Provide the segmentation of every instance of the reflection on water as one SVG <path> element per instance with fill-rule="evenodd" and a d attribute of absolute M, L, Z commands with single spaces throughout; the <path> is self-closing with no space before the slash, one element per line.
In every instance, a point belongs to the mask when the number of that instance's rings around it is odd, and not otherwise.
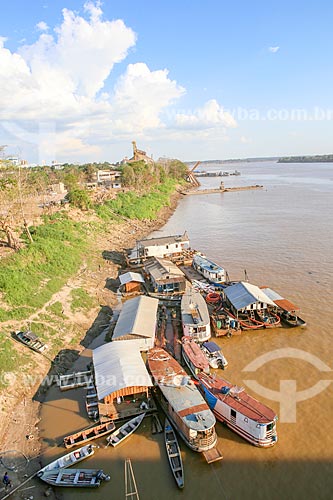
<path fill-rule="evenodd" d="M 193 247 L 199 249 L 227 269 L 231 279 L 244 279 L 245 268 L 250 281 L 260 286 L 269 286 L 290 300 L 301 306 L 301 316 L 309 323 L 306 329 L 281 329 L 243 333 L 240 337 L 218 340 L 230 364 L 223 375 L 232 382 L 246 387 L 245 380 L 253 379 L 268 389 L 279 391 L 283 380 L 294 380 L 297 392 L 306 390 L 321 380 L 332 379 L 332 372 L 322 372 L 305 360 L 289 358 L 272 360 L 254 372 L 243 372 L 244 367 L 263 354 L 278 349 L 290 347 L 313 354 L 332 368 L 332 345 L 331 306 L 333 275 L 332 252 L 333 217 L 333 164 L 304 164 L 246 163 L 232 165 L 222 170 L 241 170 L 241 176 L 200 178 L 203 187 L 217 187 L 222 179 L 226 186 L 264 184 L 263 190 L 183 197 L 176 211 L 163 229 L 153 235 L 177 234 L 187 230 Z M 84 467 L 100 467 L 111 474 L 111 481 L 95 491 L 66 491 L 66 500 L 92 496 L 96 498 L 124 498 L 124 459 L 131 458 L 141 500 L 166 500 L 170 497 L 188 499 L 325 499 L 330 498 L 333 487 L 331 466 L 333 454 L 331 425 L 333 384 L 326 391 L 296 404 L 296 423 L 278 422 L 279 443 L 269 450 L 255 448 L 218 423 L 219 446 L 224 456 L 224 461 L 208 466 L 200 455 L 190 451 L 181 443 L 185 469 L 185 487 L 183 492 L 178 491 L 169 470 L 162 435 L 151 435 L 150 420 L 146 418 L 138 432 L 117 449 L 99 449 Z M 77 390 L 59 399 L 59 393 L 54 394 L 54 400 L 42 410 L 44 431 L 51 445 L 61 441 L 59 437 L 88 425 L 84 418 L 83 391 Z M 249 391 L 279 413 L 279 402 L 264 398 Z M 64 449 L 52 446 L 48 451 L 49 457 L 60 454 Z M 221 165 L 206 170 L 221 169 Z"/>

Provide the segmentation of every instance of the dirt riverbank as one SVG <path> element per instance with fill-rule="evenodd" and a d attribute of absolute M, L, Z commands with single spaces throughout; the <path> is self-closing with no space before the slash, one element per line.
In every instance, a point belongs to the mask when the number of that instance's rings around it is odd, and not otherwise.
<path fill-rule="evenodd" d="M 31 356 L 31 380 L 36 381 L 27 386 L 24 382 L 26 373 L 8 377 L 8 385 L 0 396 L 0 473 L 8 472 L 12 481 L 12 490 L 40 468 L 43 451 L 39 438 L 40 406 L 46 389 L 41 388 L 41 382 L 45 376 L 59 372 L 65 372 L 90 342 L 101 333 L 112 317 L 112 310 L 118 302 L 115 288 L 112 285 L 118 275 L 123 263 L 122 257 L 124 249 L 133 247 L 137 239 L 141 239 L 163 226 L 175 209 L 180 196 L 178 192 L 172 198 L 170 206 L 162 209 L 155 221 L 127 221 L 110 224 L 107 233 L 96 238 L 94 242 L 95 250 L 93 257 L 93 265 L 86 267 L 84 261 L 77 276 L 70 278 L 63 288 L 54 295 L 51 299 L 39 312 L 35 312 L 28 322 L 44 312 L 46 307 L 59 301 L 62 305 L 63 319 L 59 337 L 62 341 L 61 357 L 56 364 L 36 353 L 31 352 L 21 345 L 15 346 L 26 356 Z M 47 496 L 55 498 L 54 492 L 38 480 L 34 479 L 12 494 L 11 498 L 36 500 Z M 96 299 L 97 306 L 87 311 L 72 312 L 69 306 L 70 291 L 78 287 L 83 288 L 88 294 Z M 21 328 L 17 321 L 7 321 L 1 325 L 13 330 Z M 11 490 L 5 490 L 1 482 L 0 491 L 0 499 L 4 498 Z"/>

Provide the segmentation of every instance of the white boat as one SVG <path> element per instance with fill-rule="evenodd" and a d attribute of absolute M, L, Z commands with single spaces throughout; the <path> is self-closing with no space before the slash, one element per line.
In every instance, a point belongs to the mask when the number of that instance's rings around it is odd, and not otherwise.
<path fill-rule="evenodd" d="M 199 342 L 203 342 L 209 340 L 211 336 L 210 318 L 206 302 L 200 293 L 195 291 L 190 285 L 186 290 L 186 291 L 181 300 L 181 315 L 183 331 L 184 336 L 187 336 Z"/>
<path fill-rule="evenodd" d="M 200 253 L 194 255 L 192 263 L 193 268 L 195 269 L 211 283 L 217 288 L 221 287 L 225 284 L 226 278 L 226 274 L 225 269 L 207 258 L 206 256 Z"/>
<path fill-rule="evenodd" d="M 53 486 L 70 487 L 96 487 L 100 486 L 102 480 L 108 481 L 110 480 L 110 476 L 104 473 L 103 470 L 93 469 L 56 469 L 54 470 L 46 471 L 40 476 L 40 479 Z"/>
<path fill-rule="evenodd" d="M 88 444 L 69 453 L 61 457 L 50 463 L 38 471 L 37 475 L 39 477 L 43 474 L 48 471 L 53 471 L 57 469 L 61 469 L 69 467 L 93 455 L 95 446 L 91 444 Z"/>
<path fill-rule="evenodd" d="M 200 346 L 208 361 L 210 366 L 215 369 L 220 368 L 224 369 L 227 367 L 228 363 L 224 355 L 223 354 L 221 349 L 215 342 L 209 341 L 210 342 L 205 342 Z"/>
<path fill-rule="evenodd" d="M 183 489 L 184 485 L 184 474 L 182 461 L 180 449 L 176 435 L 170 423 L 166 417 L 165 422 L 164 430 L 165 444 L 167 453 L 170 466 L 172 472 L 178 487 Z"/>
<path fill-rule="evenodd" d="M 129 421 L 124 424 L 110 435 L 107 439 L 107 443 L 112 445 L 114 447 L 118 445 L 133 433 L 137 430 L 146 414 L 142 413 L 142 414 L 138 415 Z"/>

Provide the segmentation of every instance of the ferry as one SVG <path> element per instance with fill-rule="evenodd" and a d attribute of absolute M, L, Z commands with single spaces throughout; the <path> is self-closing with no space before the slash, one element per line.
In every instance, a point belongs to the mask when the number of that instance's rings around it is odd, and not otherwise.
<path fill-rule="evenodd" d="M 163 410 L 188 447 L 197 452 L 205 452 L 215 447 L 217 440 L 215 429 L 216 420 L 214 415 L 205 401 L 194 383 L 179 364 L 168 352 L 161 348 L 156 347 L 149 350 L 147 356 L 147 364 L 155 385 L 159 390 L 155 393 Z"/>
<path fill-rule="evenodd" d="M 245 392 L 243 388 L 240 388 L 221 378 L 216 376 L 212 377 L 202 373 L 197 374 L 199 386 L 209 406 L 212 410 L 218 420 L 224 423 L 231 429 L 252 444 L 259 447 L 270 447 L 276 444 L 277 440 L 276 424 L 277 416 L 274 411 L 257 400 Z"/>
<path fill-rule="evenodd" d="M 203 342 L 209 340 L 211 336 L 210 318 L 207 305 L 202 295 L 191 287 L 187 287 L 185 294 L 182 296 L 181 305 L 181 317 L 184 336 L 187 336 L 199 342 Z"/>
<path fill-rule="evenodd" d="M 189 337 L 185 336 L 182 339 L 182 355 L 185 362 L 191 372 L 196 379 L 197 377 L 197 373 L 202 372 L 209 374 L 210 372 L 210 367 L 209 362 L 207 358 L 197 343 Z"/>
<path fill-rule="evenodd" d="M 217 288 L 224 287 L 226 280 L 226 274 L 225 269 L 210 260 L 204 255 L 200 253 L 194 255 L 192 263 L 193 268 L 195 269 L 211 283 Z"/>

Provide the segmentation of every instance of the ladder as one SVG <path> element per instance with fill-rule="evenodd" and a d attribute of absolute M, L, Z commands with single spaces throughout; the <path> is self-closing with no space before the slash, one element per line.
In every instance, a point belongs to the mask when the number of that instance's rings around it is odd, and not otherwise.
<path fill-rule="evenodd" d="M 125 499 L 135 500 L 139 500 L 139 496 L 132 466 L 131 461 L 128 457 L 125 461 Z"/>

